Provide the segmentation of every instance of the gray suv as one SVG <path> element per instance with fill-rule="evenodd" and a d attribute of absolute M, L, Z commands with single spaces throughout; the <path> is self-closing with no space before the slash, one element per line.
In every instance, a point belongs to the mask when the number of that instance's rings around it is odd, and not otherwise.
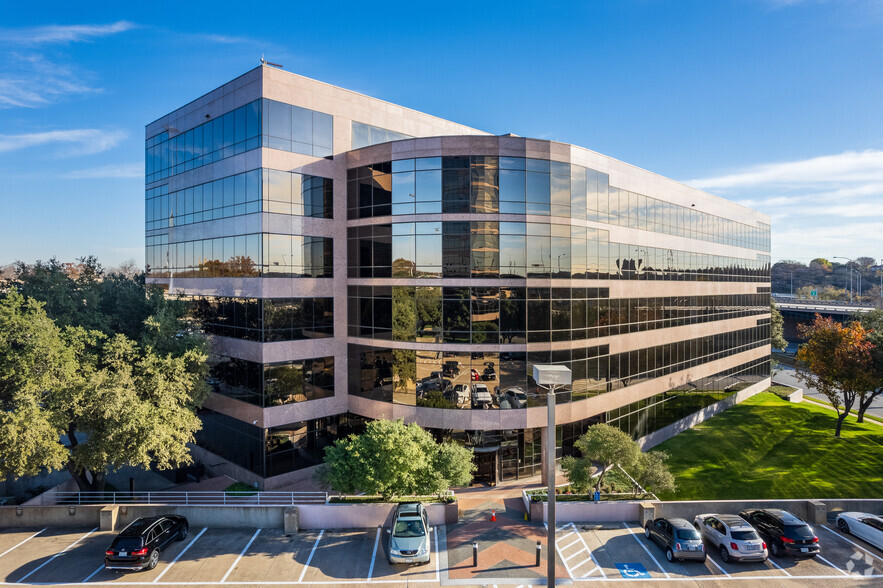
<path fill-rule="evenodd" d="M 677 560 L 696 560 L 702 562 L 706 562 L 706 555 L 701 535 L 685 518 L 658 518 L 647 522 L 645 529 L 645 536 L 659 545 L 665 552 L 666 559 L 670 562 Z"/>
<path fill-rule="evenodd" d="M 390 564 L 403 563 L 430 563 L 430 548 L 429 533 L 433 530 L 428 525 L 428 517 L 424 506 L 420 503 L 404 503 L 398 505 L 394 515 L 392 528 L 386 530 L 389 535 L 389 560 Z"/>

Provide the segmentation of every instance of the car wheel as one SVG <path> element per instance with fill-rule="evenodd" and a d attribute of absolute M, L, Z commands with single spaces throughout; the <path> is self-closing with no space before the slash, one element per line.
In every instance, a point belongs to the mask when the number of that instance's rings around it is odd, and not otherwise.
<path fill-rule="evenodd" d="M 666 558 L 669 562 L 673 562 L 675 558 L 671 548 L 667 548 L 665 554 Z"/>
<path fill-rule="evenodd" d="M 727 548 L 723 545 L 721 545 L 720 548 L 720 554 L 722 559 L 725 563 L 729 563 L 731 559 L 730 553 L 729 552 Z"/>
<path fill-rule="evenodd" d="M 705 558 L 704 556 L 702 560 L 699 560 L 701 561 L 699 562 L 704 564 L 707 560 L 707 555 Z"/>
<path fill-rule="evenodd" d="M 773 556 L 777 557 L 781 557 L 782 555 L 782 548 L 778 543 L 772 542 L 770 546 L 770 550 L 771 550 Z"/>
<path fill-rule="evenodd" d="M 184 524 L 180 530 L 177 539 L 178 541 L 182 541 L 186 538 L 188 534 L 189 528 L 187 524 Z"/>
<path fill-rule="evenodd" d="M 849 534 L 850 532 L 848 524 L 844 519 L 838 519 L 837 524 L 838 528 L 844 533 Z"/>
<path fill-rule="evenodd" d="M 644 531 L 645 537 L 650 538 L 651 534 L 649 527 L 650 526 L 646 527 L 645 527 Z"/>
<path fill-rule="evenodd" d="M 151 570 L 155 569 L 158 564 L 159 554 L 159 549 L 154 549 L 149 558 L 147 569 Z"/>

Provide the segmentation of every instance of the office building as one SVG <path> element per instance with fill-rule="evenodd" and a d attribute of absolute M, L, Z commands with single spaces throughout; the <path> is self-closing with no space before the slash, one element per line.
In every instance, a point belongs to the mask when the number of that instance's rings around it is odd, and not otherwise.
<path fill-rule="evenodd" d="M 558 398 L 559 455 L 572 453 L 574 440 L 592 423 L 609 422 L 639 438 L 738 389 L 763 386 L 769 378 L 769 219 L 765 215 L 584 148 L 558 142 L 487 133 L 263 65 L 146 126 L 146 243 L 150 280 L 194 300 L 195 311 L 213 338 L 210 381 L 214 391 L 201 412 L 204 425 L 194 456 L 237 478 L 273 489 L 308 477 L 326 445 L 380 417 L 415 421 L 441 439 L 458 439 L 475 450 L 479 480 L 491 483 L 540 474 L 545 401 L 531 378 L 534 363 L 559 363 L 572 368 L 574 386 Z"/>

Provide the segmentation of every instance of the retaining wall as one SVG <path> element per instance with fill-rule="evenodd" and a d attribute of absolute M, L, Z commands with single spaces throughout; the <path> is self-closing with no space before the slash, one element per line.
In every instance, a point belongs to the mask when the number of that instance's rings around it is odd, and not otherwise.
<path fill-rule="evenodd" d="M 636 440 L 643 452 L 672 438 L 680 433 L 692 428 L 708 419 L 765 390 L 771 385 L 771 379 L 767 378 L 705 408 L 641 438 Z"/>

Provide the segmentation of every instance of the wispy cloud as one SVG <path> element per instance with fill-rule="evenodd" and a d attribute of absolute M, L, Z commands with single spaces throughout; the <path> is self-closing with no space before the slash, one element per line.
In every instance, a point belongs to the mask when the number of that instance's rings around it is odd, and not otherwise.
<path fill-rule="evenodd" d="M 107 179 L 130 178 L 144 178 L 144 164 L 140 163 L 113 164 L 90 168 L 75 170 L 61 175 L 60 177 L 64 179 Z"/>
<path fill-rule="evenodd" d="M 56 154 L 61 156 L 88 155 L 105 151 L 117 145 L 127 136 L 123 131 L 115 130 L 85 129 L 73 129 L 14 135 L 0 135 L 0 153 L 9 152 L 36 146 L 57 144 L 63 146 Z"/>
<path fill-rule="evenodd" d="M 865 150 L 818 156 L 805 159 L 755 165 L 725 173 L 686 181 L 690 185 L 713 192 L 770 215 L 773 225 L 773 258 L 807 259 L 837 254 L 855 256 L 870 255 L 883 249 L 883 150 Z"/>
<path fill-rule="evenodd" d="M 108 36 L 127 31 L 136 28 L 137 24 L 127 21 L 118 21 L 112 24 L 102 25 L 70 25 L 46 26 L 11 29 L 0 29 L 0 42 L 7 45 L 25 45 L 29 46 L 54 43 L 67 43 L 85 41 Z"/>

